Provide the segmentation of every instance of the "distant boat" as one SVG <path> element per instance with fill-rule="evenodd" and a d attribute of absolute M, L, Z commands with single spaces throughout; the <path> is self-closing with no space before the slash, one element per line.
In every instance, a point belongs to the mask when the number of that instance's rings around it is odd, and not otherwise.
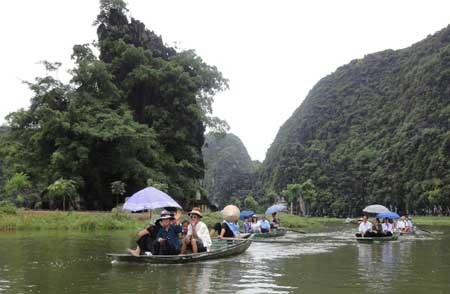
<path fill-rule="evenodd" d="M 393 241 L 398 240 L 399 236 L 399 234 L 398 233 L 394 233 L 392 236 L 380 237 L 356 237 L 356 241 L 361 242 L 371 242 L 378 241 L 378 242 Z"/>
<path fill-rule="evenodd" d="M 265 233 L 253 233 L 251 238 L 267 238 L 283 236 L 285 235 L 287 231 L 284 229 L 272 229 L 271 232 Z"/>

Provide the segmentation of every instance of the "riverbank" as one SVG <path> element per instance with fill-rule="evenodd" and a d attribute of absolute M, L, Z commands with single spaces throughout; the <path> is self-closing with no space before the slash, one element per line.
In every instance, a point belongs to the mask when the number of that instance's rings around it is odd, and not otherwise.
<path fill-rule="evenodd" d="M 149 214 L 145 213 L 141 214 L 133 214 L 129 213 L 77 211 L 68 212 L 54 211 L 37 211 L 17 210 L 17 214 L 10 214 L 0 213 L 0 231 L 52 230 L 102 231 L 125 230 L 137 231 L 148 224 Z M 312 230 L 327 226 L 342 224 L 345 219 L 322 217 L 303 217 L 287 214 L 280 214 L 283 227 L 292 228 L 298 228 L 304 230 Z M 444 226 L 450 226 L 450 217 L 417 216 L 413 218 L 414 224 L 418 226 L 431 226 L 435 225 Z M 219 212 L 214 213 L 204 214 L 203 221 L 208 227 L 212 228 L 214 224 L 223 221 Z M 156 220 L 158 214 L 154 213 L 152 220 Z M 187 219 L 187 215 L 184 215 L 181 220 Z"/>
<path fill-rule="evenodd" d="M 141 214 L 106 212 L 84 212 L 74 211 L 70 212 L 52 211 L 37 211 L 17 210 L 17 214 L 4 214 L 0 213 L 0 231 L 50 230 L 70 230 L 89 231 L 102 230 L 106 231 L 117 230 L 139 230 L 149 223 L 149 214 L 145 213 Z M 307 229 L 314 229 L 329 224 L 338 224 L 343 222 L 343 219 L 334 218 L 302 217 L 286 214 L 280 214 L 283 227 Z M 202 220 L 208 227 L 212 228 L 214 224 L 222 221 L 222 217 L 218 211 L 213 213 L 205 214 Z M 158 214 L 154 213 L 152 220 L 156 220 Z M 188 219 L 185 214 L 180 221 Z"/>
<path fill-rule="evenodd" d="M 14 231 L 37 230 L 69 230 L 90 231 L 101 230 L 105 231 L 118 230 L 136 230 L 143 227 L 143 221 L 124 213 L 98 212 L 71 212 L 49 211 L 24 211 L 18 210 L 16 214 L 0 214 L 0 231 Z"/>
<path fill-rule="evenodd" d="M 419 225 L 432 226 L 450 226 L 450 217 L 427 216 L 426 216 L 413 216 L 412 218 L 414 225 L 421 226 Z"/>

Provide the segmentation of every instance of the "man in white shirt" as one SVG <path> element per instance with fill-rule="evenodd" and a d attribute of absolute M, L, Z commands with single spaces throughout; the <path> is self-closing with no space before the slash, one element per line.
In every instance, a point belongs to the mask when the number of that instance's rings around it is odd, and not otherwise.
<path fill-rule="evenodd" d="M 188 231 L 183 243 L 181 250 L 181 254 L 185 254 L 189 246 L 192 250 L 192 254 L 193 253 L 203 252 L 208 251 L 209 253 L 212 243 L 207 226 L 200 219 L 202 218 L 201 209 L 196 207 L 191 210 L 188 214 L 191 219 L 190 223 L 188 227 Z"/>
<path fill-rule="evenodd" d="M 356 237 L 370 237 L 371 235 L 372 227 L 372 223 L 369 222 L 367 216 L 363 216 L 363 220 L 360 224 L 359 227 L 359 231 L 356 235 Z"/>
<path fill-rule="evenodd" d="M 389 222 L 389 219 L 385 217 L 382 226 L 382 234 L 386 236 L 392 236 L 393 232 L 393 224 Z"/>

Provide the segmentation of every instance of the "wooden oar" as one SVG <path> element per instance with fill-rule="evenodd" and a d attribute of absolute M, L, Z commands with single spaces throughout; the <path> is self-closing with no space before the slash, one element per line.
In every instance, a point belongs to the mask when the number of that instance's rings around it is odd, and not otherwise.
<path fill-rule="evenodd" d="M 293 240 L 276 240 L 258 239 L 252 239 L 251 238 L 252 242 L 261 243 L 273 243 L 290 244 L 294 244 L 303 243 L 305 242 Z"/>
<path fill-rule="evenodd" d="M 288 244 L 303 243 L 302 241 L 290 240 L 275 240 L 257 239 L 251 239 L 252 242 L 259 243 L 283 243 Z M 213 238 L 211 239 L 218 240 L 248 240 L 250 239 L 236 238 L 228 238 L 224 237 L 225 238 Z"/>
<path fill-rule="evenodd" d="M 416 226 L 415 228 L 419 230 L 427 233 L 432 234 L 432 232 L 430 232 L 430 231 L 419 228 Z"/>
<path fill-rule="evenodd" d="M 284 229 L 285 230 L 294 232 L 302 234 L 306 234 L 306 232 L 301 230 L 292 229 L 283 227 L 278 228 L 280 229 Z"/>

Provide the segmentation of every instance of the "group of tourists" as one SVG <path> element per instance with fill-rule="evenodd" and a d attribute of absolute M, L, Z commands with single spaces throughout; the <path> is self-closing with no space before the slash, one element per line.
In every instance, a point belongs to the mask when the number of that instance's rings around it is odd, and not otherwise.
<path fill-rule="evenodd" d="M 272 229 L 277 229 L 280 225 L 281 224 L 280 220 L 277 216 L 276 212 L 272 214 L 272 221 L 270 222 L 267 220 L 265 215 L 262 215 L 260 221 L 256 215 L 251 217 L 251 222 L 249 217 L 244 217 L 243 224 L 244 233 L 270 233 Z"/>
<path fill-rule="evenodd" d="M 160 217 L 157 221 L 138 233 L 137 248 L 133 250 L 129 249 L 130 253 L 135 256 L 144 255 L 171 255 L 186 254 L 187 250 L 190 250 L 194 253 L 209 251 L 212 244 L 211 238 L 206 224 L 201 221 L 202 215 L 200 208 L 195 207 L 188 214 L 190 221 L 185 221 L 180 224 L 179 220 L 182 214 L 179 210 L 174 211 L 162 210 Z"/>
<path fill-rule="evenodd" d="M 240 238 L 239 215 L 232 219 L 225 220 L 221 223 L 216 223 L 210 232 L 205 223 L 201 221 L 202 215 L 200 208 L 194 207 L 188 214 L 190 220 L 185 220 L 179 224 L 179 221 L 182 215 L 181 211 L 176 209 L 171 211 L 165 209 L 161 212 L 159 217 L 154 224 L 151 224 L 139 232 L 136 249 L 128 249 L 130 254 L 135 256 L 146 255 L 184 255 L 189 251 L 193 253 L 206 252 L 210 252 L 212 244 L 211 237 L 216 235 L 218 239 Z M 244 218 L 243 229 L 243 233 L 268 233 L 279 227 L 281 223 L 276 213 L 272 213 L 272 222 L 267 221 L 265 214 L 259 220 L 255 215 L 251 219 L 251 223 L 249 218 Z"/>
<path fill-rule="evenodd" d="M 394 232 L 407 233 L 412 231 L 414 227 L 412 222 L 408 216 L 403 216 L 397 221 L 395 222 L 391 219 L 385 217 L 381 223 L 380 218 L 376 218 L 373 224 L 369 221 L 367 216 L 363 216 L 363 217 L 359 219 L 359 224 L 358 233 L 356 233 L 356 237 L 385 237 L 392 236 Z"/>

